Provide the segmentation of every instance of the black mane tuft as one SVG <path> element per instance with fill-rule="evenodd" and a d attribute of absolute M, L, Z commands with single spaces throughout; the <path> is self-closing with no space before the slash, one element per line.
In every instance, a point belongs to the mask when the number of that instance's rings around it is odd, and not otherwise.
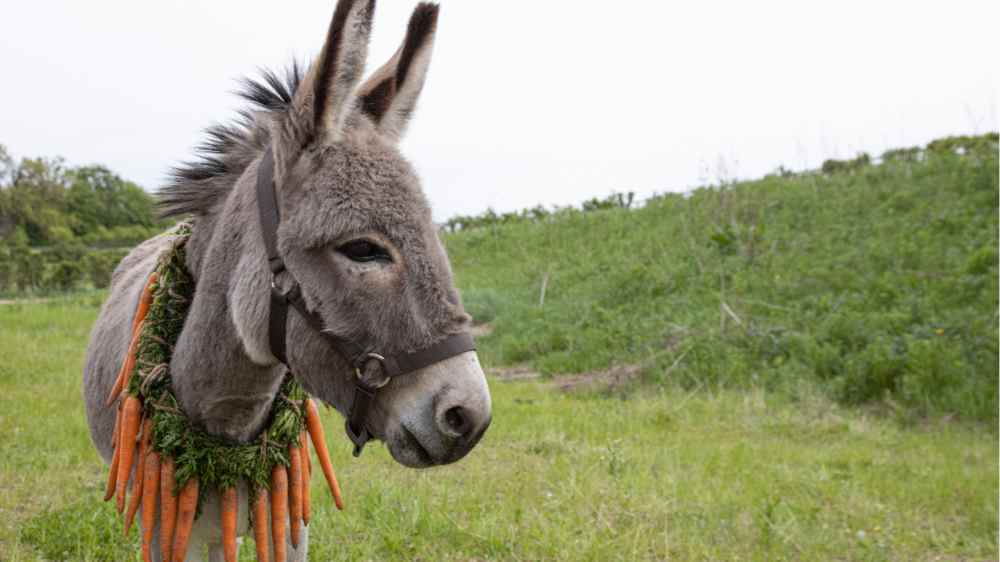
<path fill-rule="evenodd" d="M 260 79 L 242 78 L 236 94 L 251 104 L 249 108 L 239 111 L 237 119 L 227 124 L 214 124 L 205 130 L 206 139 L 195 147 L 196 159 L 181 163 L 170 170 L 168 183 L 157 192 L 157 203 L 161 216 L 168 217 L 190 214 L 206 214 L 226 196 L 239 176 L 261 150 L 266 149 L 270 136 L 268 130 L 254 115 L 260 111 L 280 113 L 288 108 L 302 80 L 302 67 L 294 61 L 286 70 L 284 77 L 279 77 L 274 71 L 262 69 Z"/>

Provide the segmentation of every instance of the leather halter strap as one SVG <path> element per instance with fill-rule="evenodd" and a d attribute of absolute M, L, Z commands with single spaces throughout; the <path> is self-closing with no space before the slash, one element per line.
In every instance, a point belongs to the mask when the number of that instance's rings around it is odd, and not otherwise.
<path fill-rule="evenodd" d="M 311 328 L 325 336 L 335 350 L 350 363 L 355 373 L 355 392 L 345 425 L 346 433 L 354 444 L 354 457 L 359 456 L 371 435 L 366 426 L 368 412 L 378 390 L 392 378 L 410 373 L 465 352 L 475 350 L 474 340 L 468 332 L 450 335 L 423 349 L 386 356 L 365 345 L 337 335 L 325 327 L 322 317 L 308 309 L 299 283 L 292 277 L 289 290 L 282 291 L 276 282 L 277 276 L 283 273 L 291 275 L 277 249 L 277 234 L 280 218 L 274 182 L 274 160 L 272 150 L 267 149 L 258 167 L 256 191 L 260 225 L 270 271 L 272 275 L 271 282 L 269 324 L 269 343 L 272 353 L 291 371 L 287 353 L 287 323 L 289 307 L 295 309 Z"/>

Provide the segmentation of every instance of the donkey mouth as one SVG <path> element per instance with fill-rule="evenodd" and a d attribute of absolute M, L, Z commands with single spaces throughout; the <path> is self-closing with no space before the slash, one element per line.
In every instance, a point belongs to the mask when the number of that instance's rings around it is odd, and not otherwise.
<path fill-rule="evenodd" d="M 397 456 L 395 448 L 389 448 L 395 459 L 405 465 L 417 468 L 428 467 L 439 464 L 421 442 L 405 424 L 400 424 L 404 443 L 401 443 L 403 451 Z M 416 459 L 406 458 L 412 456 Z"/>

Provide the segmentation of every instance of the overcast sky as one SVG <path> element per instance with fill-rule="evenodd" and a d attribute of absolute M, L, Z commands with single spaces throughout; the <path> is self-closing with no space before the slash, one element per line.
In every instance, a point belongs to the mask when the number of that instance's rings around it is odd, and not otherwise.
<path fill-rule="evenodd" d="M 999 2 L 830 1 L 684 2 L 634 1 L 445 1 L 442 10 L 434 58 L 421 102 L 402 149 L 419 171 L 438 220 L 487 209 L 510 210 L 540 204 L 567 204 L 616 191 L 658 192 L 683 190 L 720 177 L 758 177 L 782 164 L 791 168 L 817 167 L 824 159 L 924 143 L 938 136 L 997 130 L 998 59 L 995 28 L 1000 16 Z M 7 5 L 0 40 L 0 140 L 15 156 L 63 156 L 72 164 L 102 163 L 151 191 L 160 185 L 170 165 L 186 157 L 208 123 L 227 120 L 240 103 L 232 94 L 236 77 L 312 56 L 320 49 L 334 1 L 75 1 L 35 0 Z M 413 1 L 381 0 L 376 12 L 368 69 L 381 65 L 400 43 Z"/>

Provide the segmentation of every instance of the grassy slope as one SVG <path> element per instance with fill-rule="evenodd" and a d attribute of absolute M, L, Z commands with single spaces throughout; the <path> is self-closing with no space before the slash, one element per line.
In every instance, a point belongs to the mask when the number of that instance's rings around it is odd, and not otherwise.
<path fill-rule="evenodd" d="M 937 152 L 918 162 L 892 162 L 836 175 L 805 174 L 697 190 L 691 197 L 665 196 L 640 209 L 564 214 L 544 222 L 521 222 L 451 234 L 446 241 L 468 309 L 497 328 L 481 345 L 487 364 L 529 364 L 545 373 L 556 374 L 602 369 L 614 363 L 644 363 L 649 380 L 685 386 L 740 387 L 759 383 L 770 389 L 796 389 L 803 380 L 819 384 L 841 403 L 880 402 L 908 415 L 957 414 L 970 419 L 997 419 L 997 289 L 998 181 L 996 142 L 986 152 L 964 156 Z M 544 306 L 539 306 L 540 286 L 548 275 Z"/>
<path fill-rule="evenodd" d="M 542 559 L 561 560 L 664 559 L 917 560 L 996 558 L 998 484 L 996 435 L 973 426 L 951 424 L 915 429 L 831 403 L 820 393 L 802 394 L 796 402 L 758 387 L 745 392 L 719 391 L 686 394 L 672 387 L 627 400 L 556 393 L 540 382 L 510 383 L 492 382 L 496 420 L 481 445 L 459 464 L 429 471 L 411 471 L 394 464 L 382 447 L 372 447 L 361 460 L 352 460 L 337 417 L 327 413 L 327 430 L 348 503 L 347 512 L 335 513 L 320 478 L 314 478 L 313 560 L 393 559 L 398 560 Z M 99 296 L 67 301 L 0 307 L 0 531 L 0 560 L 138 560 L 136 532 L 124 541 L 111 506 L 100 501 L 105 469 L 90 444 L 79 394 L 79 371 L 88 329 L 96 315 Z M 240 559 L 252 560 L 252 542 L 246 541 Z"/>

